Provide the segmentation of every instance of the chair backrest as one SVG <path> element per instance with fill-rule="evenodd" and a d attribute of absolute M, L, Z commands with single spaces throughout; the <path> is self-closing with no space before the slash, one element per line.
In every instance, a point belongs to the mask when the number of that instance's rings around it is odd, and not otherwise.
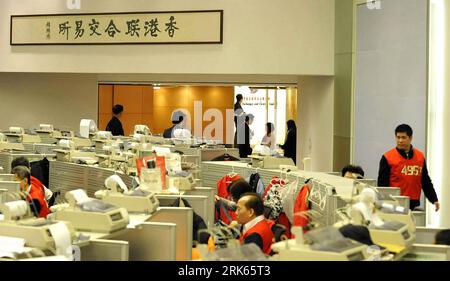
<path fill-rule="evenodd" d="M 48 207 L 49 207 L 53 206 L 56 202 L 56 198 L 60 195 L 60 191 L 56 191 L 55 193 L 54 191 L 52 196 L 47 203 L 48 203 Z"/>

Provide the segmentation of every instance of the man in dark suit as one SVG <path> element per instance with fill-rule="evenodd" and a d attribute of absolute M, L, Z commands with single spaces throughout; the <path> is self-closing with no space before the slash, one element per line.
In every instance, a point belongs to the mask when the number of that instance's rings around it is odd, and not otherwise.
<path fill-rule="evenodd" d="M 252 149 L 250 145 L 250 141 L 252 137 L 252 133 L 249 126 L 253 123 L 254 117 L 252 114 L 249 114 L 245 116 L 244 130 L 240 129 L 238 129 L 238 136 L 237 136 L 239 152 L 241 158 L 247 158 L 249 154 L 250 156 L 252 153 Z"/>
<path fill-rule="evenodd" d="M 107 125 L 106 129 L 104 130 L 111 132 L 113 136 L 124 136 L 124 132 L 120 118 L 124 109 L 123 105 L 118 104 L 114 106 L 112 110 L 113 112 L 113 116 L 112 118 Z"/>

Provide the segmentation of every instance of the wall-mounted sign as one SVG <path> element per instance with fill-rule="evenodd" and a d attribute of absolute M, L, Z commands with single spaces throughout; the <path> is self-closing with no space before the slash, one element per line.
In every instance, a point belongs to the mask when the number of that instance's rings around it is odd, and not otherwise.
<path fill-rule="evenodd" d="M 223 44 L 223 10 L 209 10 L 207 11 L 148 12 L 124 13 L 71 14 L 39 15 L 11 15 L 11 22 L 10 45 L 72 45 L 95 44 Z"/>

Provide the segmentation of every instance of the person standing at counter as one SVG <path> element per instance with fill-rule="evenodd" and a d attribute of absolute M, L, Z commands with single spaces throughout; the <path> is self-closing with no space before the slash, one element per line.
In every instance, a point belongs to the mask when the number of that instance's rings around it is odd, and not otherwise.
<path fill-rule="evenodd" d="M 249 114 L 245 116 L 244 131 L 245 132 L 240 132 L 239 128 L 238 131 L 239 133 L 237 137 L 240 157 L 241 158 L 247 158 L 249 154 L 250 156 L 252 153 L 252 149 L 250 145 L 250 141 L 252 136 L 252 131 L 251 131 L 249 126 L 253 123 L 255 117 L 251 114 Z"/>
<path fill-rule="evenodd" d="M 113 114 L 113 116 L 107 125 L 105 131 L 110 131 L 113 136 L 124 136 L 124 132 L 122 124 L 120 120 L 121 117 L 124 110 L 123 106 L 119 104 L 117 104 L 112 108 Z"/>
<path fill-rule="evenodd" d="M 242 126 L 245 121 L 245 113 L 241 105 L 243 101 L 243 97 L 241 93 L 236 96 L 236 102 L 234 105 L 234 122 L 236 131 L 234 137 L 234 143 L 235 147 L 238 147 L 238 138 L 237 136 L 239 132 L 244 127 Z"/>
<path fill-rule="evenodd" d="M 236 102 L 234 105 L 234 119 L 235 125 L 236 127 L 238 117 L 245 115 L 245 113 L 241 105 L 243 101 L 243 97 L 242 94 L 238 94 L 236 97 Z"/>
<path fill-rule="evenodd" d="M 285 143 L 279 146 L 284 150 L 284 156 L 292 159 L 296 165 L 296 148 L 297 140 L 296 129 L 296 125 L 294 120 L 290 120 L 288 121 L 287 122 L 287 132 L 286 136 Z"/>

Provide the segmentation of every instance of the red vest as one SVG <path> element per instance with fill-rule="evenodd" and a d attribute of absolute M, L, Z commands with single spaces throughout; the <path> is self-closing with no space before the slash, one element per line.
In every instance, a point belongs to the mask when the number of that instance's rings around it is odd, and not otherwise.
<path fill-rule="evenodd" d="M 422 152 L 417 149 L 413 148 L 413 157 L 410 159 L 406 159 L 394 148 L 384 154 L 390 167 L 390 187 L 399 187 L 401 190 L 401 196 L 408 196 L 412 200 L 420 200 L 422 185 L 422 170 L 425 162 L 425 158 Z"/>
<path fill-rule="evenodd" d="M 40 187 L 37 187 L 33 185 L 31 185 L 30 191 L 27 197 L 27 201 L 30 202 L 35 199 L 39 201 L 40 207 L 40 211 L 38 217 L 42 218 L 46 218 L 50 211 L 48 207 L 47 203 L 45 199 L 45 196 Z"/>
<path fill-rule="evenodd" d="M 242 235 L 240 239 L 241 243 L 243 243 L 244 239 L 248 237 L 250 235 L 254 233 L 256 233 L 261 237 L 263 242 L 263 246 L 262 250 L 265 254 L 269 255 L 271 252 L 271 246 L 273 242 L 274 235 L 271 229 L 274 223 L 272 221 L 262 220 L 255 225 Z"/>
<path fill-rule="evenodd" d="M 45 188 L 43 184 L 42 184 L 40 180 L 32 176 L 30 178 L 31 185 L 33 185 L 37 187 L 42 190 L 42 191 L 44 195 L 44 199 L 45 197 Z"/>

